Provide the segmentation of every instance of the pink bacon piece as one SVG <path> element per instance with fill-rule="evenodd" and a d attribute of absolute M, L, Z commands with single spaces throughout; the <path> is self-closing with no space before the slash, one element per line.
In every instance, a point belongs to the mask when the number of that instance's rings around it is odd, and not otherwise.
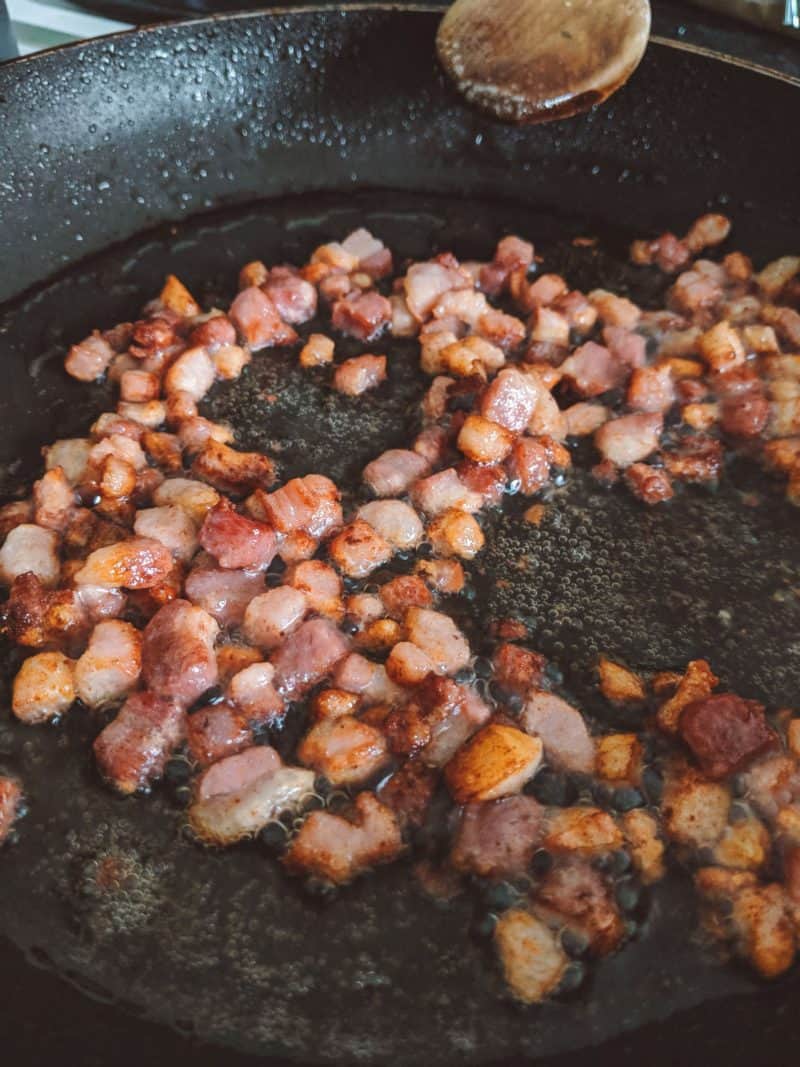
<path fill-rule="evenodd" d="M 184 738 L 186 727 L 184 710 L 176 700 L 150 692 L 142 692 L 130 696 L 115 719 L 101 731 L 94 743 L 95 756 L 102 775 L 123 794 L 130 794 L 147 787 L 161 775 L 171 753 Z"/>

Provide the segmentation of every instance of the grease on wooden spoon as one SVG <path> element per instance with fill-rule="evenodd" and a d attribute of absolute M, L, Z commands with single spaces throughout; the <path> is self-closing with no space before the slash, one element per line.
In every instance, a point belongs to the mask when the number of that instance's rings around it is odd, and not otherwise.
<path fill-rule="evenodd" d="M 602 101 L 627 81 L 645 52 L 650 26 L 649 0 L 456 0 L 441 22 L 437 36 L 438 57 L 462 94 L 472 103 L 508 122 L 541 122 L 574 115 Z"/>

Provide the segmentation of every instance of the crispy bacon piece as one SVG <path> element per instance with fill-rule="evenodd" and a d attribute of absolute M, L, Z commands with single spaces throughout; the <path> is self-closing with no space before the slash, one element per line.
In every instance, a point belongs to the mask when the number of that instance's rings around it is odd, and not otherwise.
<path fill-rule="evenodd" d="M 444 775 L 449 790 L 456 803 L 493 800 L 518 793 L 535 774 L 541 762 L 543 747 L 541 740 L 510 726 L 492 722 L 472 736 L 446 765 Z"/>
<path fill-rule="evenodd" d="M 257 491 L 255 497 L 266 518 L 277 531 L 286 534 L 297 532 L 307 533 L 316 540 L 324 539 L 334 530 L 342 526 L 342 513 L 339 490 L 331 480 L 321 475 L 312 474 L 301 478 L 292 479 L 269 495 Z"/>
<path fill-rule="evenodd" d="M 336 329 L 363 342 L 371 342 L 379 336 L 392 319 L 392 307 L 388 299 L 373 290 L 348 296 L 334 302 L 332 314 L 332 326 Z"/>
<path fill-rule="evenodd" d="M 355 799 L 349 818 L 324 812 L 312 812 L 293 841 L 283 860 L 291 873 L 307 875 L 338 884 L 347 883 L 372 866 L 393 861 L 404 850 L 400 826 L 393 812 L 369 792 L 361 792 Z"/>
<path fill-rule="evenodd" d="M 53 467 L 46 472 L 41 479 L 34 483 L 33 492 L 34 518 L 36 524 L 41 527 L 63 533 L 71 518 L 76 506 L 74 490 L 62 467 Z"/>
<path fill-rule="evenodd" d="M 42 648 L 49 645 L 69 646 L 80 641 L 84 636 L 88 622 L 86 609 L 75 590 L 46 590 L 35 574 L 27 572 L 14 579 L 8 599 L 0 611 L 3 633 L 18 645 L 35 648 Z"/>
<path fill-rule="evenodd" d="M 185 600 L 175 599 L 160 609 L 150 621 L 144 631 L 142 649 L 142 676 L 145 686 L 163 697 L 168 697 L 185 707 L 193 703 L 217 682 L 217 664 L 213 648 L 219 629 L 218 624 L 209 614 Z"/>
<path fill-rule="evenodd" d="M 498 646 L 494 654 L 493 661 L 495 672 L 495 679 L 499 685 L 510 692 L 522 696 L 540 685 L 546 664 L 545 657 L 539 653 L 525 649 L 513 644 L 505 643 Z"/>
<path fill-rule="evenodd" d="M 266 568 L 275 556 L 277 548 L 277 540 L 272 527 L 237 513 L 227 500 L 222 499 L 207 514 L 199 533 L 200 544 L 225 569 L 238 569 L 251 567 Z"/>
<path fill-rule="evenodd" d="M 161 775 L 171 753 L 184 738 L 186 731 L 186 717 L 181 704 L 167 697 L 150 692 L 141 692 L 130 696 L 114 720 L 101 731 L 94 743 L 94 752 L 101 774 L 121 793 L 130 794 L 148 787 Z"/>
<path fill-rule="evenodd" d="M 290 699 L 301 696 L 333 671 L 336 665 L 348 653 L 348 643 L 344 635 L 328 620 L 319 618 L 305 621 L 283 644 L 271 658 L 275 671 L 275 683 L 277 690 Z"/>
<path fill-rule="evenodd" d="M 677 450 L 663 453 L 665 468 L 672 478 L 689 482 L 712 482 L 718 480 L 723 464 L 722 444 L 717 440 L 704 434 L 696 434 L 684 439 Z"/>
<path fill-rule="evenodd" d="M 665 413 L 675 401 L 675 392 L 669 363 L 659 366 L 642 367 L 634 370 L 629 382 L 627 394 L 627 403 L 631 410 L 650 413 Z"/>
<path fill-rule="evenodd" d="M 78 697 L 88 708 L 99 708 L 112 703 L 127 695 L 137 684 L 141 670 L 141 635 L 130 623 L 118 620 L 106 620 L 97 624 L 93 631 L 87 648 L 75 665 L 75 684 Z"/>
<path fill-rule="evenodd" d="M 573 352 L 561 365 L 562 377 L 571 383 L 572 387 L 578 395 L 589 398 L 597 396 L 622 384 L 625 380 L 629 372 L 625 365 L 612 355 L 608 348 L 591 341 L 587 341 Z"/>
<path fill-rule="evenodd" d="M 657 449 L 664 419 L 659 413 L 626 415 L 606 422 L 594 435 L 595 444 L 605 459 L 609 460 L 618 467 L 626 467 L 644 459 Z"/>
<path fill-rule="evenodd" d="M 641 463 L 634 463 L 625 470 L 625 479 L 636 497 L 648 504 L 653 504 L 668 500 L 675 495 L 669 475 L 663 470 Z"/>
<path fill-rule="evenodd" d="M 143 537 L 134 537 L 96 550 L 90 554 L 82 568 L 75 574 L 74 579 L 77 585 L 102 586 L 108 588 L 148 589 L 161 583 L 172 569 L 174 564 L 171 552 L 158 541 Z"/>
<path fill-rule="evenodd" d="M 348 525 L 330 542 L 329 549 L 331 558 L 338 568 L 348 577 L 363 578 L 375 569 L 388 561 L 393 556 L 393 547 L 367 522 L 362 519 L 357 519 Z"/>
<path fill-rule="evenodd" d="M 346 360 L 337 367 L 333 376 L 333 388 L 345 395 L 353 397 L 358 396 L 376 387 L 386 380 L 386 357 L 382 355 L 363 354 Z"/>
<path fill-rule="evenodd" d="M 334 785 L 356 785 L 365 782 L 379 771 L 387 763 L 388 753 L 386 742 L 381 731 L 349 715 L 324 719 L 313 726 L 298 746 L 297 755 L 300 762 L 322 774 Z"/>
<path fill-rule="evenodd" d="M 740 770 L 758 756 L 778 745 L 778 738 L 766 721 L 763 705 L 728 693 L 719 693 L 691 703 L 683 709 L 678 726 L 679 732 L 694 754 L 704 773 L 713 779 L 726 778 Z"/>
<path fill-rule="evenodd" d="M 253 742 L 253 735 L 246 718 L 242 713 L 226 704 L 220 704 L 200 709 L 187 717 L 187 737 L 189 753 L 198 766 L 204 767 L 235 753 L 249 747 Z"/>
<path fill-rule="evenodd" d="M 241 339 L 253 351 L 266 347 L 290 345 L 297 341 L 297 335 L 293 328 L 282 320 L 272 299 L 258 287 L 250 286 L 239 293 L 232 303 L 228 314 Z"/>
<path fill-rule="evenodd" d="M 12 709 L 15 717 L 28 724 L 36 724 L 44 722 L 68 711 L 76 697 L 74 662 L 59 651 L 37 653 L 23 662 L 14 680 L 12 695 Z"/>
<path fill-rule="evenodd" d="M 192 463 L 192 473 L 221 491 L 236 494 L 260 488 L 268 488 L 275 481 L 275 472 L 274 465 L 268 457 L 256 452 L 239 452 L 220 442 L 210 439 Z"/>
<path fill-rule="evenodd" d="M 525 1004 L 539 1003 L 555 990 L 563 978 L 569 962 L 557 936 L 548 926 L 529 912 L 518 908 L 505 910 L 494 927 L 494 940 L 506 983 L 514 997 Z"/>

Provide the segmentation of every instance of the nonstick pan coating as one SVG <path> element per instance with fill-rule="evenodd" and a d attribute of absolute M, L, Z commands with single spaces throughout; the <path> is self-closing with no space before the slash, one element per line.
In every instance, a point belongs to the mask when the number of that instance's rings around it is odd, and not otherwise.
<path fill-rule="evenodd" d="M 6 491 L 25 481 L 40 443 L 83 427 L 103 400 L 64 382 L 57 363 L 65 341 L 134 313 L 169 265 L 191 285 L 224 293 L 242 260 L 303 255 L 321 239 L 365 219 L 405 256 L 451 245 L 460 255 L 487 254 L 495 238 L 512 227 L 534 238 L 580 284 L 633 282 L 621 256 L 630 233 L 683 224 L 705 207 L 722 203 L 737 221 L 737 244 L 761 257 L 789 250 L 798 228 L 798 165 L 782 147 L 797 88 L 681 51 L 655 46 L 633 81 L 604 111 L 552 129 L 521 132 L 494 126 L 462 109 L 441 80 L 431 53 L 434 15 L 383 10 L 233 19 L 165 28 L 54 54 L 0 71 L 0 100 L 6 113 L 0 152 L 12 165 L 0 188 L 2 295 L 9 299 L 0 328 L 0 350 L 10 372 L 0 411 L 6 429 L 0 450 Z M 2 727 L 3 759 L 31 782 L 32 805 L 16 847 L 1 856 L 0 925 L 24 950 L 104 1000 L 120 1001 L 214 1040 L 266 1054 L 318 1061 L 442 1062 L 545 1055 L 600 1042 L 623 1029 L 650 1026 L 614 1046 L 614 1062 L 679 1054 L 685 1062 L 784 1063 L 781 1044 L 798 1033 L 791 1012 L 798 985 L 792 977 L 766 991 L 737 969 L 723 969 L 691 939 L 692 896 L 680 878 L 655 894 L 640 937 L 627 951 L 598 967 L 590 985 L 572 1000 L 525 1012 L 506 1002 L 485 946 L 471 935 L 475 915 L 467 900 L 441 910 L 421 896 L 401 864 L 323 903 L 301 896 L 254 845 L 223 854 L 203 853 L 186 840 L 165 790 L 149 801 L 121 801 L 99 787 L 88 765 L 89 721 L 77 715 L 62 732 Z M 717 495 L 688 493 L 666 512 L 646 511 L 621 495 L 585 491 L 581 478 L 554 498 L 550 524 L 523 536 L 510 517 L 497 518 L 487 561 L 476 573 L 475 631 L 489 611 L 518 611 L 534 619 L 540 648 L 566 667 L 568 686 L 592 711 L 589 663 L 599 650 L 644 667 L 676 666 L 702 649 L 728 685 L 774 704 L 793 702 L 800 680 L 798 629 L 796 516 L 743 466 Z M 210 410 L 232 418 L 243 444 L 278 442 L 286 472 L 314 467 L 347 476 L 370 455 L 407 434 L 420 384 L 400 346 L 392 361 L 403 404 L 304 399 L 288 363 L 263 358 L 238 386 L 217 393 Z M 267 196 L 270 205 L 154 233 L 75 268 L 75 262 L 156 223 Z M 36 1062 L 42 1047 L 24 1018 L 8 1018 L 14 1063 Z M 612 259 L 579 258 L 555 238 L 589 229 L 603 237 Z M 78 1010 L 59 1048 L 91 1048 L 91 1018 Z M 746 106 L 763 117 L 746 147 L 739 122 Z M 517 560 L 529 561 L 506 593 L 489 592 Z M 99 892 L 97 874 L 111 863 L 122 890 Z M 66 266 L 73 269 L 22 301 L 10 299 Z M 763 508 L 743 508 L 741 496 L 756 489 L 767 497 Z M 116 1058 L 142 1058 L 134 1038 Z M 113 1010 L 96 1006 L 101 1037 Z M 281 403 L 265 404 L 278 374 Z M 394 189 L 347 196 L 355 185 Z M 675 1011 L 684 1023 L 657 1024 Z M 160 1050 L 174 1056 L 172 1034 Z"/>

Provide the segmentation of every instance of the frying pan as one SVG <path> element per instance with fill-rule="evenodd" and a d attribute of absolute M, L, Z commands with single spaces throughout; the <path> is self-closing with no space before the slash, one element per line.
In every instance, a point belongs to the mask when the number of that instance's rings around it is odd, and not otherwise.
<path fill-rule="evenodd" d="M 795 248 L 800 230 L 800 159 L 786 140 L 791 116 L 799 113 L 800 85 L 665 42 L 654 42 L 633 80 L 604 109 L 560 125 L 524 130 L 498 126 L 464 107 L 438 72 L 434 52 L 435 10 L 368 5 L 344 10 L 275 11 L 163 26 L 61 50 L 0 67 L 0 352 L 6 372 L 0 403 L 0 489 L 13 495 L 32 476 L 42 442 L 80 432 L 104 402 L 104 390 L 66 382 L 60 365 L 65 343 L 135 314 L 169 268 L 207 301 L 226 297 L 242 261 L 300 259 L 321 240 L 365 222 L 405 257 L 450 247 L 463 256 L 487 255 L 498 236 L 512 229 L 534 238 L 552 270 L 567 270 L 576 286 L 607 282 L 652 305 L 660 286 L 625 265 L 624 248 L 631 235 L 681 227 L 706 208 L 722 208 L 736 220 L 736 243 L 759 261 Z M 423 896 L 401 863 L 328 898 L 304 896 L 254 844 L 220 854 L 198 850 L 182 832 L 180 809 L 166 786 L 148 800 L 121 800 L 98 785 L 87 754 L 96 723 L 76 712 L 60 730 L 26 731 L 2 711 L 0 760 L 25 779 L 31 805 L 15 845 L 0 856 L 0 930 L 8 940 L 0 958 L 0 1046 L 8 1063 L 33 1064 L 70 1056 L 77 1063 L 246 1063 L 261 1060 L 350 1063 L 544 1062 L 561 1065 L 593 1063 L 784 1064 L 800 1034 L 796 975 L 766 987 L 699 944 L 689 878 L 679 873 L 654 890 L 627 950 L 595 967 L 589 983 L 564 1001 L 524 1010 L 509 1002 L 480 935 L 481 905 L 470 895 L 440 907 Z M 800 601 L 792 592 L 800 562 L 795 517 L 776 488 L 742 462 L 717 493 L 687 490 L 668 508 L 647 510 L 621 493 L 590 490 L 581 471 L 550 499 L 550 519 L 537 529 L 517 522 L 514 506 L 488 519 L 490 548 L 470 576 L 476 595 L 461 618 L 477 646 L 489 614 L 522 614 L 534 628 L 538 647 L 563 667 L 567 689 L 605 729 L 622 723 L 596 702 L 591 665 L 601 651 L 645 669 L 679 666 L 702 651 L 728 686 L 774 705 L 792 704 L 800 684 Z M 269 447 L 289 475 L 313 468 L 351 484 L 366 459 L 409 435 L 421 389 L 410 350 L 391 345 L 391 393 L 353 403 L 298 375 L 289 356 L 271 355 L 209 401 L 212 416 L 231 418 L 242 446 Z M 599 234 L 604 252 L 572 248 L 570 236 Z"/>

